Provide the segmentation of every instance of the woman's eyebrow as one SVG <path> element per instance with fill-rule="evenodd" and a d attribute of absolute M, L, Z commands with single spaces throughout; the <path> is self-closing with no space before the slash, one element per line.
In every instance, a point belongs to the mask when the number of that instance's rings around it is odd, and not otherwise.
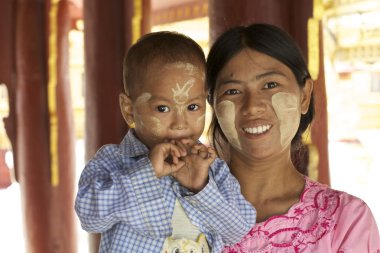
<path fill-rule="evenodd" d="M 288 79 L 288 76 L 283 73 L 283 72 L 275 70 L 270 70 L 272 71 L 265 72 L 261 74 L 255 76 L 255 79 L 258 80 L 259 80 L 266 77 L 271 76 L 275 76 L 277 75 L 282 76 Z"/>
<path fill-rule="evenodd" d="M 243 82 L 235 79 L 230 78 L 226 77 L 228 78 L 223 78 L 220 80 L 218 82 L 219 85 L 236 84 L 242 83 Z"/>
<path fill-rule="evenodd" d="M 289 77 L 287 75 L 280 71 L 276 70 L 271 70 L 257 75 L 253 77 L 253 80 L 259 80 L 269 76 L 281 76 L 287 78 L 285 79 L 289 79 Z M 218 82 L 218 85 L 223 86 L 221 85 L 234 84 L 239 84 L 243 82 L 243 81 L 231 78 L 228 76 L 229 77 L 225 77 L 221 78 Z"/>

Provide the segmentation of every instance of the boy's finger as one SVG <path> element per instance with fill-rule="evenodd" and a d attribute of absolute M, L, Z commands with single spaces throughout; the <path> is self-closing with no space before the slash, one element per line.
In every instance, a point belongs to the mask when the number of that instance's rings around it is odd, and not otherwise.
<path fill-rule="evenodd" d="M 209 158 L 213 160 L 217 157 L 217 156 L 216 152 L 213 148 L 209 147 L 208 150 L 208 158 Z"/>
<path fill-rule="evenodd" d="M 170 165 L 170 175 L 175 176 L 178 171 L 185 165 L 185 162 L 180 160 L 179 159 L 177 164 L 174 164 Z"/>
<path fill-rule="evenodd" d="M 187 139 L 182 139 L 178 142 L 184 143 L 182 144 L 189 146 L 194 146 L 195 142 L 195 141 L 189 138 L 185 138 Z"/>
<path fill-rule="evenodd" d="M 191 148 L 191 154 L 198 154 L 198 150 L 195 146 Z"/>
<path fill-rule="evenodd" d="M 197 144 L 193 147 L 194 149 L 195 151 L 196 149 L 196 153 L 197 153 L 203 158 L 207 158 L 208 156 L 208 150 L 206 146 L 202 144 Z"/>
<path fill-rule="evenodd" d="M 179 148 L 181 155 L 182 156 L 186 156 L 188 152 L 188 149 L 186 145 L 179 141 L 176 141 L 175 143 L 178 148 Z"/>

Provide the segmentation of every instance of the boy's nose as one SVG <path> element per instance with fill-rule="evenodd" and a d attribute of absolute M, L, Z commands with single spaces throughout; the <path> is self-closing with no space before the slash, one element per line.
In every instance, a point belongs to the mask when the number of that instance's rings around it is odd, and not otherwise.
<path fill-rule="evenodd" d="M 182 130 L 186 128 L 187 128 L 187 121 L 185 112 L 181 110 L 177 110 L 176 113 L 174 113 L 172 121 L 172 128 L 176 130 Z"/>

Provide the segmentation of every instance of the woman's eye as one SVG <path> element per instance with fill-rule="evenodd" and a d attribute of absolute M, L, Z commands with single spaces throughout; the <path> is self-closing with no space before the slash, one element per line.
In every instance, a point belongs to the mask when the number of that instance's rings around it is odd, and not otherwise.
<path fill-rule="evenodd" d="M 272 89 L 278 86 L 278 83 L 274 82 L 269 82 L 265 84 L 264 87 L 266 89 Z"/>
<path fill-rule="evenodd" d="M 187 107 L 189 109 L 187 110 L 194 111 L 195 111 L 199 109 L 199 106 L 195 104 L 192 104 Z"/>
<path fill-rule="evenodd" d="M 242 93 L 238 90 L 236 89 L 228 89 L 230 90 L 226 90 L 224 94 L 229 95 L 234 95 Z"/>
<path fill-rule="evenodd" d="M 162 105 L 158 106 L 157 105 L 157 110 L 160 112 L 169 112 L 169 107 Z"/>

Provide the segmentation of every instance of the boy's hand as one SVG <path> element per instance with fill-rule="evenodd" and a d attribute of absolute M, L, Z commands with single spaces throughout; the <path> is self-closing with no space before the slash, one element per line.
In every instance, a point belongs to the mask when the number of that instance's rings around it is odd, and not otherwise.
<path fill-rule="evenodd" d="M 186 155 L 186 151 L 183 146 L 179 146 L 172 143 L 162 143 L 155 146 L 151 149 L 149 154 L 149 158 L 153 166 L 153 168 L 157 177 L 160 178 L 164 176 L 170 175 L 176 172 L 184 166 L 185 162 L 179 159 L 181 157 Z"/>
<path fill-rule="evenodd" d="M 183 167 L 178 170 L 171 172 L 172 176 L 184 187 L 193 192 L 196 193 L 204 188 L 208 181 L 208 172 L 210 164 L 214 161 L 216 157 L 216 153 L 214 149 L 199 143 L 195 143 L 191 140 L 183 140 L 175 142 L 177 146 L 181 148 L 181 150 L 187 150 L 187 155 L 180 158 L 180 161 L 183 161 L 185 163 Z"/>

